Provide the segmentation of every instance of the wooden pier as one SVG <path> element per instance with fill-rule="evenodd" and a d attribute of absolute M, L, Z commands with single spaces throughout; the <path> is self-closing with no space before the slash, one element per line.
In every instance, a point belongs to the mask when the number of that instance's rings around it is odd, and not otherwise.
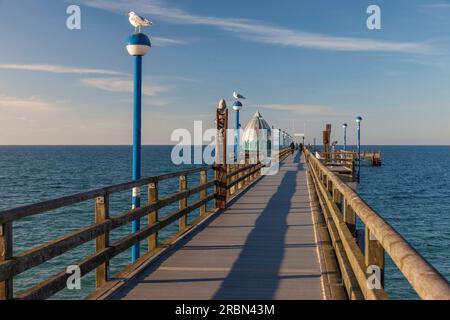
<path fill-rule="evenodd" d="M 152 300 L 167 299 L 185 300 L 190 299 L 287 299 L 291 300 L 308 299 L 323 299 L 322 276 L 318 254 L 318 246 L 315 236 L 309 197 L 305 164 L 297 153 L 297 158 L 289 157 L 282 166 L 277 176 L 268 176 L 248 188 L 245 193 L 232 200 L 225 211 L 215 216 L 181 240 L 152 263 L 140 270 L 139 275 L 103 294 L 100 298 L 121 299 L 148 299 Z"/>
<path fill-rule="evenodd" d="M 379 215 L 365 203 L 346 182 L 354 176 L 354 153 L 331 154 L 319 159 L 308 150 L 292 155 L 290 149 L 282 149 L 271 157 L 279 159 L 280 169 L 273 175 L 263 175 L 264 159 L 250 158 L 239 164 L 222 163 L 141 179 L 0 212 L 0 299 L 47 299 L 65 288 L 71 274 L 64 269 L 41 282 L 14 295 L 14 277 L 91 241 L 95 241 L 95 252 L 70 265 L 79 267 L 81 277 L 95 270 L 96 278 L 96 289 L 87 299 L 287 299 L 330 299 L 379 300 L 388 298 L 384 288 L 385 256 L 389 256 L 421 299 L 450 299 L 450 283 L 418 253 Z M 40 243 L 25 252 L 14 253 L 14 224 L 17 220 L 80 203 L 93 200 L 93 221 L 91 225 L 46 243 Z M 111 217 L 109 196 L 136 188 L 146 188 L 149 201 L 136 208 Z M 143 241 L 147 242 L 148 251 L 139 259 L 117 274 L 110 275 L 110 265 L 114 257 Z M 138 218 L 147 220 L 140 230 L 112 242 L 109 235 L 120 227 L 127 225 Z M 163 183 L 174 179 L 179 180 L 179 188 L 163 198 L 159 191 Z M 159 233 L 174 223 L 178 223 L 178 231 L 162 241 Z M 225 134 L 216 147 L 217 153 L 227 160 Z M 172 203 L 178 203 L 178 209 L 163 216 L 158 211 Z M 357 216 L 364 226 L 364 242 L 357 238 Z M 199 184 L 190 186 L 188 176 L 199 175 Z M 228 124 L 220 118 L 218 130 L 223 134 Z M 214 171 L 214 178 L 209 180 L 207 174 Z M 337 166 L 346 172 L 335 172 Z M 193 214 L 195 219 L 186 219 Z"/>
<path fill-rule="evenodd" d="M 2 259 L 0 263 L 1 298 L 6 299 L 46 299 L 64 288 L 69 275 L 63 270 L 45 281 L 14 296 L 12 290 L 14 276 L 43 263 L 91 240 L 96 239 L 96 253 L 77 262 L 83 276 L 96 268 L 97 288 L 88 299 L 387 299 L 382 276 L 380 289 L 368 288 L 367 283 L 372 275 L 366 269 L 374 265 L 384 271 L 384 255 L 388 254 L 422 299 L 450 299 L 450 288 L 447 280 L 430 265 L 391 227 L 333 172 L 308 151 L 301 157 L 299 153 L 293 158 L 288 151 L 282 151 L 280 157 L 286 158 L 276 176 L 260 176 L 261 164 L 238 165 L 233 172 L 226 171 L 227 186 L 205 179 L 207 170 L 218 170 L 218 167 L 206 167 L 144 179 L 32 205 L 0 212 Z M 12 255 L 12 221 L 83 201 L 95 199 L 96 222 L 92 225 L 17 255 Z M 110 218 L 108 198 L 110 194 L 143 185 L 148 185 L 149 203 L 141 207 Z M 109 275 L 109 260 L 143 239 L 148 241 L 149 250 L 142 258 L 117 275 Z M 181 184 L 180 192 L 158 199 L 158 184 L 168 179 L 184 177 L 194 174 L 201 174 L 201 185 L 188 188 Z M 108 235 L 112 230 L 135 219 L 148 217 L 148 224 L 139 231 L 113 243 L 109 242 Z M 204 204 L 217 198 L 217 188 L 229 189 L 236 186 L 235 195 L 225 200 L 226 207 L 207 211 Z M 179 221 L 180 231 L 164 242 L 157 241 L 158 231 L 175 221 Z M 361 249 L 355 240 L 356 216 L 366 225 L 365 247 Z M 180 210 L 163 217 L 157 215 L 159 209 L 175 201 L 180 201 Z M 185 216 L 199 207 L 200 215 L 190 224 L 185 224 Z M 199 200 L 189 203 L 182 199 L 199 192 Z M 216 192 L 206 194 L 207 189 L 215 186 Z"/>

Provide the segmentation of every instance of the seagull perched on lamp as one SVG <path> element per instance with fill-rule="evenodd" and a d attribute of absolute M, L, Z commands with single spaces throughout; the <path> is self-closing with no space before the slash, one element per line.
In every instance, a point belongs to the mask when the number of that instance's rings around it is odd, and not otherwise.
<path fill-rule="evenodd" d="M 150 20 L 142 17 L 136 14 L 136 13 L 132 11 L 128 13 L 128 15 L 130 24 L 135 28 L 135 33 L 139 32 L 141 31 L 141 27 L 149 26 L 153 25 L 153 22 Z"/>
<path fill-rule="evenodd" d="M 246 99 L 243 95 L 235 91 L 234 93 L 233 91 L 233 97 L 237 100 L 242 100 L 240 99 L 244 100 Z"/>

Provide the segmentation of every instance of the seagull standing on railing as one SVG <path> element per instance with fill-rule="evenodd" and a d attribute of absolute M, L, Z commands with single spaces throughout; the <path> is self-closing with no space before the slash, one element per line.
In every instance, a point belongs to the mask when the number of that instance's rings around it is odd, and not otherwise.
<path fill-rule="evenodd" d="M 139 31 L 140 33 L 141 31 L 141 27 L 150 26 L 153 24 L 151 20 L 142 17 L 136 14 L 136 13 L 132 11 L 128 13 L 129 21 L 131 24 L 131 25 L 135 27 L 135 33 Z"/>
<path fill-rule="evenodd" d="M 233 97 L 237 100 L 242 100 L 240 99 L 244 100 L 246 99 L 243 95 L 235 91 L 233 94 Z"/>

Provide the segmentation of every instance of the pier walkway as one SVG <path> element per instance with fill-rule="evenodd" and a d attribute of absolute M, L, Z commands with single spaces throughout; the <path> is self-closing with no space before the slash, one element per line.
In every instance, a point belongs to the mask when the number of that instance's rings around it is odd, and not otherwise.
<path fill-rule="evenodd" d="M 304 159 L 298 152 L 295 158 L 288 156 L 277 175 L 264 177 L 244 193 L 236 198 L 225 211 L 209 221 L 202 227 L 165 253 L 137 276 L 110 297 L 114 299 L 264 299 L 324 299 L 321 271 L 310 203 Z"/>

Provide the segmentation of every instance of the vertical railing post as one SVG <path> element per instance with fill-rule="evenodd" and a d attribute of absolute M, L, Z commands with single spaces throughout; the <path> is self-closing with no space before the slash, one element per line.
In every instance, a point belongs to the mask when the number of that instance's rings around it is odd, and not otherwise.
<path fill-rule="evenodd" d="M 333 183 L 330 178 L 327 177 L 326 182 L 327 190 L 332 196 L 333 194 Z"/>
<path fill-rule="evenodd" d="M 343 211 L 344 217 L 344 222 L 346 223 L 349 230 L 355 238 L 356 234 L 356 215 L 351 206 L 348 200 L 344 198 L 344 213 Z"/>
<path fill-rule="evenodd" d="M 380 272 L 380 279 L 379 279 L 381 287 L 384 287 L 384 274 L 385 264 L 384 249 L 379 242 L 371 232 L 369 228 L 366 225 L 365 230 L 365 261 L 366 267 L 375 266 L 379 268 Z"/>
<path fill-rule="evenodd" d="M 243 185 L 242 181 L 240 181 L 237 185 L 236 184 L 237 190 L 241 190 Z M 241 163 L 240 162 L 237 166 L 238 170 L 239 170 L 243 167 Z M 238 181 L 242 176 L 243 176 L 241 171 L 237 176 Z"/>
<path fill-rule="evenodd" d="M 13 234 L 12 236 L 13 231 L 12 222 L 7 222 L 0 225 L 0 262 L 2 262 L 11 259 L 13 254 Z M 13 278 L 0 282 L 0 300 L 9 300 L 13 299 Z"/>
<path fill-rule="evenodd" d="M 180 192 L 188 190 L 187 189 L 187 176 L 183 175 L 179 177 L 179 190 Z M 187 214 L 179 218 L 179 231 L 183 231 L 186 227 L 187 223 Z M 180 200 L 179 201 L 179 209 L 183 209 L 187 207 L 187 198 L 185 197 Z"/>
<path fill-rule="evenodd" d="M 334 203 L 336 204 L 338 208 L 342 211 L 342 195 L 338 189 L 337 188 L 333 188 L 332 195 Z"/>
<path fill-rule="evenodd" d="M 225 100 L 223 98 L 219 103 L 217 109 L 216 116 L 217 134 L 215 154 L 216 158 L 215 165 L 215 179 L 217 184 L 216 189 L 216 208 L 221 209 L 225 209 L 227 201 L 227 140 L 228 118 L 228 112 Z"/>
<path fill-rule="evenodd" d="M 200 170 L 200 184 L 203 186 L 207 184 L 207 172 L 206 170 L 202 170 L 201 172 Z M 206 203 L 200 207 L 200 216 L 205 216 L 207 211 L 207 207 Z M 200 192 L 200 200 L 201 200 L 205 199 L 207 194 L 207 190 L 205 189 L 201 191 Z"/>
<path fill-rule="evenodd" d="M 158 182 L 153 182 L 148 185 L 148 204 L 153 204 L 157 202 L 159 198 L 158 193 Z M 147 242 L 148 240 L 148 252 L 150 252 L 156 249 L 157 248 L 158 238 L 158 234 L 156 231 L 155 233 L 149 236 Z M 158 221 L 158 210 L 153 210 L 155 211 L 150 212 L 148 216 L 148 225 L 151 225 Z"/>
<path fill-rule="evenodd" d="M 109 219 L 109 195 L 104 196 L 98 197 L 97 196 L 95 206 L 95 223 L 101 223 Z M 96 288 L 103 286 L 108 280 L 108 276 L 109 262 L 105 262 L 96 268 Z M 96 253 L 100 252 L 105 249 L 109 246 L 109 232 L 104 233 L 96 238 Z"/>

